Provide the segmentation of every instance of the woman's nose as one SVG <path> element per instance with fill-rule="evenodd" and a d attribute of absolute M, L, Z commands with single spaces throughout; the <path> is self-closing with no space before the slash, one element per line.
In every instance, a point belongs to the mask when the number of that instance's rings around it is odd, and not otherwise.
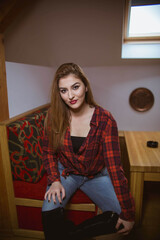
<path fill-rule="evenodd" d="M 72 100 L 74 97 L 73 93 L 71 92 L 73 91 L 69 91 L 68 94 L 69 99 Z"/>

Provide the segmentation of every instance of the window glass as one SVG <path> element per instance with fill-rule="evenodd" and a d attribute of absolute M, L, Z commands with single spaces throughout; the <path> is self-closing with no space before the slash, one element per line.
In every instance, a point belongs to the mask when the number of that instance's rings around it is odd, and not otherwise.
<path fill-rule="evenodd" d="M 126 0 L 125 9 L 124 21 L 123 36 L 122 48 L 121 57 L 128 59 L 160 59 L 160 0 Z"/>
<path fill-rule="evenodd" d="M 156 36 L 160 36 L 160 4 L 156 4 L 152 5 L 135 6 L 131 6 L 130 17 L 128 33 L 128 37 L 135 37 Z"/>

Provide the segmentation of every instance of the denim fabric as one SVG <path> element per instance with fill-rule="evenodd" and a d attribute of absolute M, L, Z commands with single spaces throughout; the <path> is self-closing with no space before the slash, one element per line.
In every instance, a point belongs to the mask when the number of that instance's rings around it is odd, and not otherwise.
<path fill-rule="evenodd" d="M 62 202 L 62 204 L 61 205 L 56 197 L 56 205 L 53 201 L 49 202 L 47 201 L 49 200 L 44 200 L 43 204 L 42 211 L 49 211 L 55 209 L 59 207 L 65 207 L 71 197 L 75 192 L 77 189 L 81 189 L 102 211 L 102 212 L 107 211 L 113 211 L 119 214 L 120 214 L 121 210 L 121 208 L 112 184 L 106 167 L 101 172 L 97 174 L 94 178 L 90 179 L 89 178 L 84 176 L 71 174 L 65 178 L 61 176 L 61 182 L 63 186 L 65 189 L 65 198 Z M 58 162 L 58 167 L 60 174 L 61 175 L 64 168 L 62 164 Z M 46 191 L 50 188 L 49 187 L 48 185 Z"/>

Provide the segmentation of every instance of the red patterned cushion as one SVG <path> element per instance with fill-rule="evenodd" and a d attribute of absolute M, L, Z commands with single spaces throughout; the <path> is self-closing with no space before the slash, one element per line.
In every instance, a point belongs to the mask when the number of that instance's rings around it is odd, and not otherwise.
<path fill-rule="evenodd" d="M 44 132 L 44 121 L 46 114 L 47 110 L 46 108 L 41 110 L 37 111 L 32 114 L 18 120 L 12 123 L 7 126 L 9 150 L 11 163 L 12 175 L 14 180 L 18 180 L 35 183 L 39 181 L 43 176 L 45 171 L 42 164 L 42 140 Z"/>
<path fill-rule="evenodd" d="M 13 181 L 14 187 L 15 197 L 24 198 L 35 199 L 39 200 L 43 200 L 47 185 L 47 181 L 46 172 L 42 178 L 39 182 L 35 184 L 26 182 L 18 181 Z M 92 202 L 88 196 L 80 190 L 77 190 L 70 200 L 70 203 L 92 203 Z"/>
<path fill-rule="evenodd" d="M 35 184 L 22 181 L 13 181 L 14 187 L 15 197 L 24 198 L 43 200 L 47 185 L 47 178 L 45 173 L 42 178 L 39 182 Z M 35 207 L 31 207 L 17 206 L 17 211 L 18 217 L 19 227 L 25 229 L 40 230 L 40 232 L 43 228 L 42 229 L 41 216 L 41 208 Z M 66 213 L 66 217 L 71 220 L 76 224 L 78 224 L 87 219 L 92 217 L 96 215 L 96 210 L 95 212 L 83 211 L 79 211 L 67 210 Z M 84 194 L 81 190 L 77 190 L 70 200 L 69 203 L 93 203 L 89 198 L 88 196 Z"/>

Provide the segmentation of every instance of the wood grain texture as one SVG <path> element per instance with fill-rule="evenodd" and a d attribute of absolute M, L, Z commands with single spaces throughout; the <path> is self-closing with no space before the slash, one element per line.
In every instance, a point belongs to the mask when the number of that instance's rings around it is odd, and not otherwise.
<path fill-rule="evenodd" d="M 15 198 L 15 204 L 19 206 L 35 207 L 42 208 L 43 202 L 43 200 L 39 200 L 23 198 Z M 89 204 L 73 204 L 69 203 L 71 204 L 67 204 L 66 209 L 69 210 L 84 211 L 88 211 L 95 212 L 96 209 L 95 204 L 87 203 Z"/>
<path fill-rule="evenodd" d="M 29 230 L 21 229 L 17 229 L 13 231 L 15 236 L 19 236 L 23 238 L 23 237 L 30 238 L 44 239 L 44 233 L 41 231 Z"/>
<path fill-rule="evenodd" d="M 131 193 L 134 198 L 135 202 L 136 217 L 135 221 L 137 225 L 141 223 L 142 211 L 143 195 L 144 179 L 144 174 L 139 172 L 131 172 L 130 187 Z"/>
<path fill-rule="evenodd" d="M 8 100 L 7 86 L 6 75 L 5 58 L 4 41 L 4 39 L 3 34 L 0 34 L 0 121 L 1 121 L 5 120 L 9 118 L 9 115 Z"/>
<path fill-rule="evenodd" d="M 26 8 L 31 7 L 32 7 L 36 0 L 31 1 L 25 0 L 2 0 L 4 1 L 0 1 L 0 33 L 4 33 L 11 24 L 17 19 L 19 15 L 23 14 Z"/>
<path fill-rule="evenodd" d="M 46 108 L 50 106 L 50 104 L 48 103 L 37 107 L 33 109 L 20 114 L 16 116 L 1 122 L 0 121 L 0 125 L 7 125 L 5 126 L 9 125 L 9 124 L 14 122 L 15 121 L 19 120 L 19 119 L 27 116 L 34 113 L 36 111 L 38 111 L 44 108 Z"/>
<path fill-rule="evenodd" d="M 8 145 L 8 141 L 7 134 L 6 126 L 0 126 L 0 141 L 1 155 L 1 159 L 0 166 L 3 172 L 4 179 L 1 180 L 4 182 L 5 182 L 4 189 L 2 187 L 1 192 L 1 193 L 3 197 L 5 200 L 5 205 L 0 207 L 4 208 L 6 206 L 7 209 L 9 209 L 8 223 L 10 226 L 10 222 L 13 229 L 14 228 L 18 228 L 18 224 L 17 217 L 16 208 L 14 200 L 14 194 L 12 177 L 10 161 Z M 3 191 L 4 192 L 5 190 L 6 194 L 4 195 Z M 5 220 L 5 216 L 3 216 L 4 218 Z"/>
<path fill-rule="evenodd" d="M 130 184 L 131 192 L 135 200 L 136 214 L 136 223 L 137 225 L 141 223 L 142 219 L 143 194 L 144 186 L 144 182 L 147 181 L 152 181 L 156 182 L 160 181 L 160 146 L 157 148 L 151 148 L 147 147 L 147 141 L 157 141 L 160 145 L 160 132 L 126 132 L 125 130 L 124 134 L 128 153 L 129 158 L 130 174 Z"/>
<path fill-rule="evenodd" d="M 130 169 L 131 171 L 150 172 L 160 173 L 160 132 L 135 132 L 131 131 L 129 132 L 125 131 L 124 133 L 128 152 L 130 164 Z M 158 141 L 159 143 L 159 147 L 157 148 L 151 148 L 147 147 L 147 141 Z"/>
<path fill-rule="evenodd" d="M 8 199 L 7 194 L 7 188 L 5 178 L 5 174 L 3 170 L 2 163 L 2 159 L 0 159 L 0 233 L 3 230 L 9 231 L 10 228 L 11 230 L 11 225 L 10 212 Z M 1 145 L 0 147 L 0 157 L 1 155 Z"/>

